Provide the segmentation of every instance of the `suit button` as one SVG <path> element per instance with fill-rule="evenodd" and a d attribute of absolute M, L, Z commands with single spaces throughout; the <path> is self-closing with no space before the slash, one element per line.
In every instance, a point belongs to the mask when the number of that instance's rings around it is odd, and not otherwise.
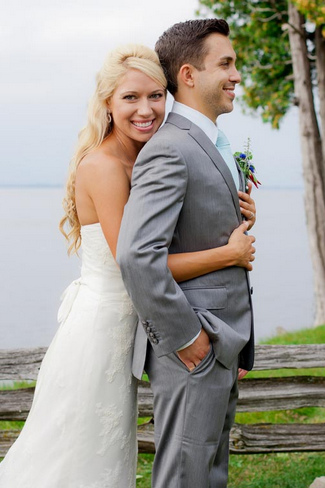
<path fill-rule="evenodd" d="M 251 295 L 253 295 L 253 287 L 251 287 L 250 290 Z"/>

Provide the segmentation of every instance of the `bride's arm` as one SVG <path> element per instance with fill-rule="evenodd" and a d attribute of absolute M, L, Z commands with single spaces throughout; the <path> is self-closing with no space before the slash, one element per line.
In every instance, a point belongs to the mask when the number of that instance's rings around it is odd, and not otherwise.
<path fill-rule="evenodd" d="M 255 248 L 253 247 L 254 237 L 245 234 L 249 226 L 249 222 L 243 222 L 231 235 L 227 245 L 216 248 L 201 251 L 185 253 L 171 254 L 168 257 L 168 265 L 173 275 L 174 279 L 178 282 L 187 280 L 221 269 L 231 266 L 237 266 L 244 267 L 248 270 L 252 270 L 252 265 L 251 263 L 254 259 Z"/>

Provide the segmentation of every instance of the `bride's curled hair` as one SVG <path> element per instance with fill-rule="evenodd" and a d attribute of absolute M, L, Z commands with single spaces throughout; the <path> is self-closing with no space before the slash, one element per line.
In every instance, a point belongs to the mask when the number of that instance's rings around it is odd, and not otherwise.
<path fill-rule="evenodd" d="M 108 112 L 107 103 L 113 94 L 120 81 L 129 69 L 136 69 L 142 72 L 166 88 L 167 83 L 157 55 L 154 51 L 145 46 L 136 44 L 129 44 L 116 49 L 108 55 L 96 78 L 96 88 L 88 106 L 88 117 L 86 126 L 80 131 L 76 150 L 71 162 L 66 187 L 66 193 L 63 202 L 65 214 L 60 223 L 60 230 L 69 242 L 68 253 L 76 252 L 81 245 L 80 224 L 76 208 L 75 197 L 75 188 L 76 172 L 79 164 L 86 155 L 99 146 L 112 130 L 114 122 Z"/>

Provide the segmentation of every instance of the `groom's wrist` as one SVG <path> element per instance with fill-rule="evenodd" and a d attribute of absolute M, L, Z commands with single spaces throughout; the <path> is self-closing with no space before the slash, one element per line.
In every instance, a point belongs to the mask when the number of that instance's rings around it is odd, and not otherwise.
<path fill-rule="evenodd" d="M 186 348 L 193 344 L 199 336 L 201 332 L 201 329 L 200 331 L 195 337 L 179 348 L 178 347 L 177 352 L 181 351 Z"/>

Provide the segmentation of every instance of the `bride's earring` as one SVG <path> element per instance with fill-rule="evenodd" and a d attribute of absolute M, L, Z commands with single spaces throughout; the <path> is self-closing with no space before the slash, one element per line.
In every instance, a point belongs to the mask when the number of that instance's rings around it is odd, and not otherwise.
<path fill-rule="evenodd" d="M 109 126 L 110 125 L 112 120 L 111 113 L 111 112 L 108 108 L 107 113 L 107 117 Z"/>

